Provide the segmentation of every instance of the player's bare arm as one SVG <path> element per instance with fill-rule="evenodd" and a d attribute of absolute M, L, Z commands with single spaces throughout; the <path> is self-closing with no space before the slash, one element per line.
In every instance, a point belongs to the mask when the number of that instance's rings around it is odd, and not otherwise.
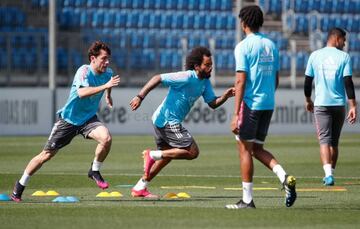
<path fill-rule="evenodd" d="M 105 90 L 105 100 L 108 106 L 111 108 L 113 107 L 113 101 L 111 95 L 111 88 L 109 88 Z"/>
<path fill-rule="evenodd" d="M 235 106 L 233 116 L 231 123 L 231 130 L 234 134 L 238 134 L 238 115 L 240 111 L 241 103 L 242 103 L 245 89 L 246 81 L 246 72 L 240 71 L 236 73 L 235 86 Z"/>
<path fill-rule="evenodd" d="M 135 110 L 140 106 L 142 101 L 151 90 L 158 86 L 161 82 L 161 76 L 159 75 L 155 75 L 149 80 L 141 90 L 138 95 L 135 96 L 130 102 L 131 109 L 134 111 Z"/>
<path fill-rule="evenodd" d="M 230 87 L 232 88 L 228 88 L 220 97 L 218 97 L 208 104 L 212 109 L 215 109 L 220 106 L 227 101 L 227 99 L 234 96 L 235 94 L 235 89 L 234 87 Z"/>
<path fill-rule="evenodd" d="M 117 75 L 113 77 L 105 84 L 97 87 L 83 87 L 78 89 L 78 94 L 80 98 L 82 98 L 90 96 L 98 93 L 105 90 L 119 85 L 120 81 L 120 77 L 121 76 Z"/>

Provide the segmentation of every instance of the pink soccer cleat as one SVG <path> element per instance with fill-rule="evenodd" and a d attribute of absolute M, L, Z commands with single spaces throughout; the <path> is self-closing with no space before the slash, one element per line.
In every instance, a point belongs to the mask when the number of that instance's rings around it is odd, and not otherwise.
<path fill-rule="evenodd" d="M 131 195 L 134 197 L 152 198 L 153 199 L 159 198 L 159 196 L 153 194 L 148 191 L 146 187 L 145 189 L 139 190 L 132 189 L 131 191 Z"/>
<path fill-rule="evenodd" d="M 88 176 L 89 178 L 94 180 L 99 188 L 103 189 L 107 189 L 109 187 L 109 183 L 104 180 L 99 171 L 92 171 L 90 167 L 89 173 L 88 171 Z"/>

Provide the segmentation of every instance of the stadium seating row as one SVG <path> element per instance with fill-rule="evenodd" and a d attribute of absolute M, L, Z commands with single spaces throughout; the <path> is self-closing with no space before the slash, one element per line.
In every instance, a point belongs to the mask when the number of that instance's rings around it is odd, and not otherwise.
<path fill-rule="evenodd" d="M 360 12 L 360 1 L 356 0 L 304 0 L 300 1 L 296 0 L 288 0 L 286 1 L 285 2 L 285 10 L 292 10 L 295 12 L 307 13 L 312 11 L 316 11 L 322 13 L 339 13 L 356 14 Z"/>
<path fill-rule="evenodd" d="M 175 29 L 194 29 L 231 30 L 235 30 L 236 18 L 230 13 L 220 13 L 212 12 L 208 13 L 204 12 L 197 13 L 193 12 L 174 11 L 126 10 L 118 10 L 114 9 L 108 10 L 101 9 L 97 10 L 93 9 L 83 10 L 79 8 L 70 8 L 66 7 L 61 9 L 58 13 L 58 21 L 60 28 L 65 29 L 90 27 L 97 28 L 140 28 Z"/>
<path fill-rule="evenodd" d="M 177 10 L 195 10 L 218 11 L 232 11 L 232 0 L 64 0 L 59 2 L 59 7 L 66 7 L 96 8 L 100 7 L 102 8 L 121 9 L 146 9 Z M 32 5 L 36 7 L 46 7 L 48 4 L 48 0 L 32 0 Z"/>
<path fill-rule="evenodd" d="M 360 32 L 360 14 L 355 15 L 349 14 L 314 14 L 292 13 L 287 13 L 283 20 L 285 31 L 296 33 L 303 33 L 307 34 L 312 31 L 318 30 L 326 32 L 333 27 L 340 27 L 345 29 L 351 32 Z"/>
<path fill-rule="evenodd" d="M 0 27 L 24 27 L 25 25 L 25 21 L 26 17 L 24 12 L 20 9 L 13 7 L 0 7 Z"/>

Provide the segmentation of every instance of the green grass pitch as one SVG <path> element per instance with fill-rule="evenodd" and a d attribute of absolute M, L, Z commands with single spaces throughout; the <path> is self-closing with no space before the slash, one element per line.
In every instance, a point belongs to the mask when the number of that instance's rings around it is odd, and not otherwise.
<path fill-rule="evenodd" d="M 142 172 L 141 150 L 155 147 L 152 136 L 114 136 L 112 150 L 102 168 L 103 175 L 110 183 L 109 191 L 120 191 L 124 196 L 120 198 L 101 198 L 95 197 L 100 191 L 91 180 L 87 178 L 87 172 L 91 162 L 96 144 L 92 141 L 77 138 L 68 146 L 63 149 L 33 177 L 24 193 L 22 203 L 0 202 L 0 228 L 64 228 L 68 229 L 73 228 L 360 228 L 360 134 L 343 134 L 340 143 L 340 153 L 335 176 L 336 186 L 332 188 L 325 188 L 321 182 L 323 171 L 320 164 L 318 144 L 315 135 L 279 136 L 269 136 L 265 147 L 273 153 L 288 173 L 297 177 L 298 199 L 292 208 L 286 208 L 284 202 L 284 192 L 274 174 L 259 163 L 255 162 L 254 188 L 261 188 L 254 191 L 254 199 L 257 209 L 243 210 L 225 210 L 225 204 L 237 202 L 241 195 L 240 185 L 238 157 L 233 136 L 194 136 L 200 148 L 200 157 L 193 161 L 175 160 L 156 177 L 149 187 L 152 192 L 163 195 L 169 192 L 186 192 L 192 196 L 188 199 L 169 199 L 151 200 L 135 199 L 130 196 L 130 186 L 136 183 Z M 29 160 L 40 151 L 47 138 L 43 137 L 0 137 L 0 193 L 10 194 L 15 180 L 19 178 Z M 75 196 L 80 199 L 80 203 L 51 203 L 53 197 L 35 197 L 30 194 L 38 190 L 55 190 L 63 196 Z"/>

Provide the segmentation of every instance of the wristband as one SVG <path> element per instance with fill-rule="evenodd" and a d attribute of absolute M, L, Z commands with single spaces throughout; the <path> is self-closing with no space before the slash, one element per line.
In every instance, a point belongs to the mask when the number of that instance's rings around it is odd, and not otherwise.
<path fill-rule="evenodd" d="M 136 95 L 136 97 L 138 97 L 141 101 L 145 98 L 139 95 Z"/>

